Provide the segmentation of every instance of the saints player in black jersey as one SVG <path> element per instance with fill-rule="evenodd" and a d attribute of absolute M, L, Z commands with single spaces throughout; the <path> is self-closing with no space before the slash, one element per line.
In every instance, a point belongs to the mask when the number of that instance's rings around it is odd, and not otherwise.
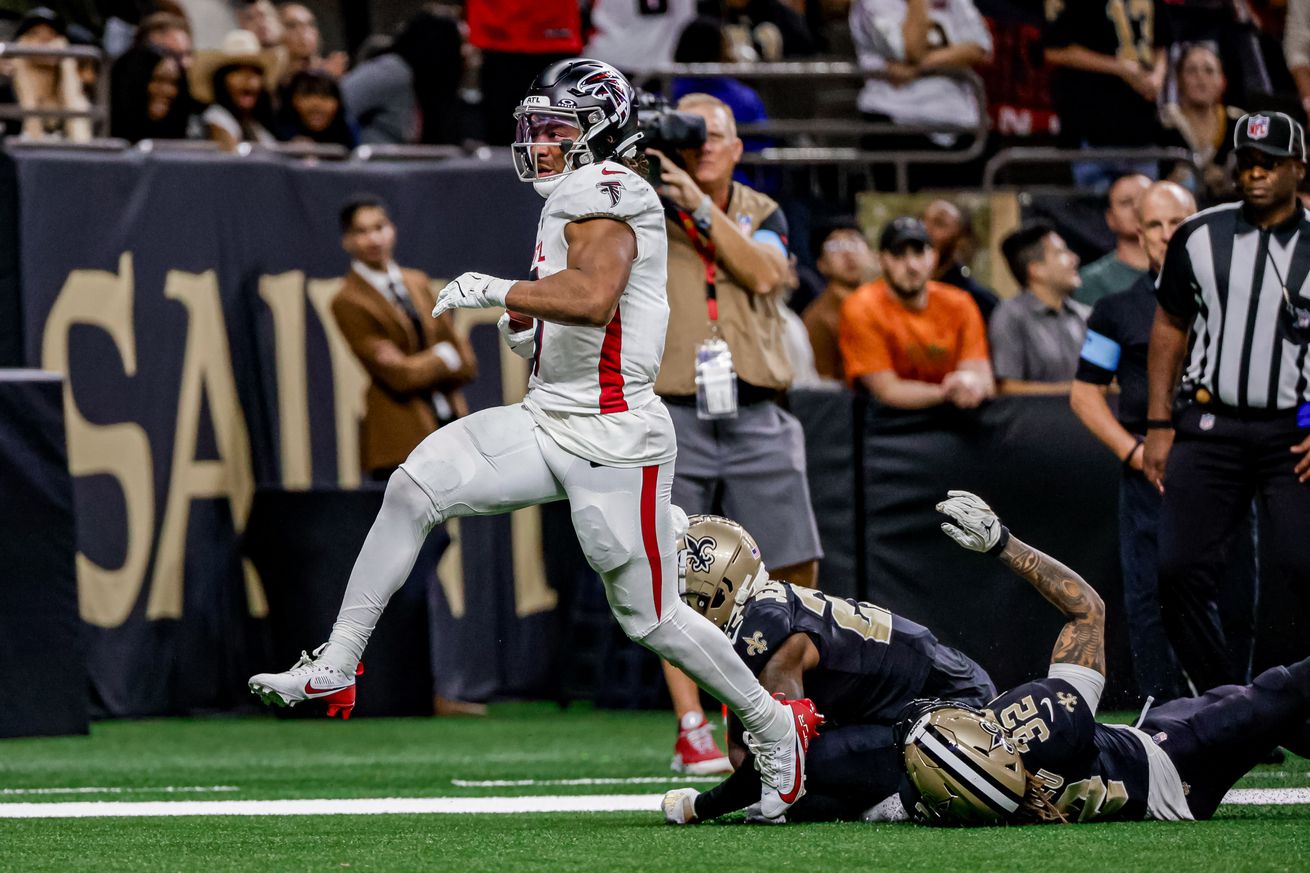
<path fill-rule="evenodd" d="M 893 729 L 898 715 L 910 701 L 923 696 L 949 697 L 982 704 L 993 697 L 996 689 L 984 670 L 965 655 L 939 642 L 927 628 L 873 605 L 839 598 L 769 578 L 755 541 L 740 525 L 724 517 L 693 515 L 682 543 L 680 566 L 683 599 L 726 632 L 738 654 L 770 693 L 808 697 L 825 717 L 825 728 L 807 749 L 806 796 L 787 813 L 790 820 L 856 819 L 885 799 L 894 798 L 902 776 Z M 702 795 L 690 788 L 669 792 L 664 803 L 666 818 L 675 824 L 707 819 L 746 808 L 760 797 L 759 778 L 752 767 L 740 767 L 745 748 L 735 742 L 737 771 L 724 782 Z"/>
<path fill-rule="evenodd" d="M 896 729 L 908 782 L 901 797 L 914 818 L 934 824 L 1010 824 L 1144 819 L 1169 820 L 1209 819 L 1231 786 L 1279 744 L 1304 755 L 1310 714 L 1310 659 L 1264 671 L 1249 685 L 1215 687 L 1199 697 L 1175 700 L 1147 712 L 1137 727 L 1098 724 L 1094 717 L 1105 682 L 1104 607 L 1098 595 L 1078 574 L 1011 535 L 982 499 L 954 490 L 937 508 L 953 520 L 941 528 L 963 547 L 994 556 L 1028 581 L 1069 619 L 1055 645 L 1048 677 L 1012 688 L 981 709 L 952 700 L 920 701 Z"/>

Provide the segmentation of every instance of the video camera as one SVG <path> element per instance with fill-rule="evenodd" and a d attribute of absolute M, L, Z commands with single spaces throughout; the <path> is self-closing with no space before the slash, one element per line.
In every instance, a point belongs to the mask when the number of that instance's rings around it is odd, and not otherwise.
<path fill-rule="evenodd" d="M 683 166 L 680 150 L 698 148 L 706 142 L 707 132 L 704 118 L 696 114 L 677 111 L 664 96 L 637 89 L 637 123 L 644 136 L 637 147 L 644 153 L 648 148 L 658 150 L 676 164 Z M 652 155 L 646 155 L 651 168 L 651 184 L 658 188 L 661 184 L 660 161 Z"/>

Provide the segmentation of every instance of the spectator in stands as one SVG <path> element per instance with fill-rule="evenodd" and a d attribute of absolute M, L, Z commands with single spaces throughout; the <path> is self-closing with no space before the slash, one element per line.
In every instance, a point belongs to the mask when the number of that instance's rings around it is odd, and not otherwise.
<path fill-rule="evenodd" d="M 708 137 L 702 148 L 683 150 L 680 166 L 659 153 L 663 184 L 659 190 L 668 212 L 668 272 L 669 324 L 656 390 L 663 397 L 677 434 L 678 462 L 673 484 L 673 501 L 689 513 L 714 513 L 733 517 L 758 535 L 773 577 L 813 588 L 822 551 L 809 497 L 803 434 L 799 422 L 776 402 L 794 377 L 785 350 L 781 296 L 791 283 L 785 214 L 771 198 L 732 179 L 743 149 L 729 106 L 711 95 L 691 94 L 679 100 L 678 109 L 704 118 Z M 706 723 L 695 683 L 669 665 L 665 673 L 681 726 L 676 753 L 686 766 L 697 760 L 722 770 L 728 761 L 712 742 L 690 745 Z M 711 354 L 718 365 L 705 371 L 735 379 L 735 402 L 698 403 L 698 357 Z M 725 374 L 721 343 L 725 343 L 732 363 Z"/>
<path fill-rule="evenodd" d="M 157 12 L 143 18 L 136 31 L 133 43 L 134 47 L 153 46 L 176 58 L 185 72 L 190 73 L 193 60 L 193 44 L 190 26 L 186 18 L 167 12 Z"/>
<path fill-rule="evenodd" d="M 1295 81 L 1302 107 L 1306 114 L 1310 116 L 1310 0 L 1287 0 L 1284 36 L 1284 52 L 1287 65 Z"/>
<path fill-rule="evenodd" d="M 88 111 L 90 106 L 76 59 L 67 58 L 17 58 L 12 61 L 12 87 L 17 102 L 25 111 L 38 109 Z M 49 8 L 38 7 L 26 13 L 17 24 L 13 39 L 19 46 L 60 49 L 69 47 L 68 31 L 64 19 Z M 25 139 L 63 138 L 72 141 L 85 141 L 91 139 L 92 129 L 89 117 L 65 118 L 50 116 L 30 115 L 23 120 L 21 130 Z"/>
<path fill-rule="evenodd" d="M 351 268 L 332 304 L 332 312 L 349 346 L 371 377 L 360 439 L 362 469 L 374 480 L 383 482 L 430 432 L 468 412 L 460 388 L 476 376 L 476 361 L 468 341 L 454 328 L 453 313 L 434 320 L 429 314 L 435 304 L 428 277 L 418 270 L 400 268 L 394 259 L 396 229 L 382 200 L 367 194 L 348 201 L 340 211 L 343 249 L 351 256 Z"/>
<path fill-rule="evenodd" d="M 1227 83 L 1220 58 L 1212 45 L 1203 42 L 1182 46 L 1175 66 L 1177 82 L 1177 102 L 1167 104 L 1161 112 L 1166 134 L 1161 144 L 1186 148 L 1192 152 L 1202 171 L 1198 192 L 1203 199 L 1214 201 L 1230 197 L 1235 191 L 1229 164 L 1236 123 L 1245 111 L 1223 103 Z M 1191 181 L 1193 173 L 1189 167 L 1179 165 L 1169 173 L 1170 178 L 1179 182 Z"/>
<path fill-rule="evenodd" d="M 194 66 L 193 88 L 197 99 L 210 104 L 201 116 L 206 128 L 206 136 L 226 151 L 234 151 L 241 142 L 252 142 L 267 145 L 277 141 L 269 130 L 273 122 L 272 100 L 266 86 L 272 75 L 268 58 L 260 50 L 257 38 L 248 31 L 236 30 L 227 34 L 221 50 L 198 52 Z"/>
<path fill-rule="evenodd" d="M 320 70 L 336 78 L 343 76 L 348 66 L 348 55 L 343 51 L 337 51 L 325 57 L 321 52 L 321 35 L 315 15 L 306 5 L 296 2 L 289 2 L 279 5 L 278 12 L 283 32 L 283 42 L 287 55 L 287 62 L 284 81 L 302 70 Z"/>
<path fill-rule="evenodd" d="M 972 0 L 853 0 L 850 9 L 850 23 L 860 65 L 867 69 L 884 72 L 888 78 L 867 80 L 858 98 L 859 110 L 872 120 L 893 121 L 902 124 L 945 124 L 967 126 L 978 124 L 980 108 L 971 88 L 961 81 L 935 74 L 945 70 L 965 70 L 989 60 L 993 44 L 987 27 Z M 950 134 L 931 136 L 930 143 L 938 147 L 950 147 L 955 140 Z M 888 148 L 899 146 L 883 144 L 880 137 L 875 147 Z"/>
<path fill-rule="evenodd" d="M 881 405 L 914 411 L 948 404 L 965 409 L 975 408 L 995 393 L 985 330 L 979 309 L 965 292 L 930 280 L 937 260 L 922 222 L 906 215 L 889 222 L 880 235 L 878 257 L 883 277 L 851 293 L 841 307 L 840 344 L 847 381 L 868 391 Z"/>
<path fill-rule="evenodd" d="M 460 123 L 458 88 L 463 70 L 462 39 L 458 23 L 454 18 L 425 8 L 409 20 L 386 51 L 358 65 L 343 77 L 341 87 L 348 115 L 358 130 L 360 142 L 368 144 L 460 144 L 466 137 Z M 516 86 L 520 92 L 526 89 L 530 76 Z M 512 108 L 507 117 L 512 121 Z"/>
<path fill-rule="evenodd" d="M 739 59 L 772 61 L 814 55 L 816 44 L 803 15 L 781 0 L 724 0 L 722 7 L 724 21 L 731 33 L 730 39 L 744 48 L 753 48 L 757 58 L 743 57 Z"/>
<path fill-rule="evenodd" d="M 1170 42 L 1168 22 L 1159 0 L 1140 0 L 1129 7 L 1123 3 L 1069 2 L 1046 2 L 1046 21 L 1043 33 L 1046 63 L 1053 67 L 1052 84 L 1055 107 L 1061 121 L 1061 143 L 1067 148 L 1152 145 L 1159 142 L 1160 133 L 1156 104 L 1166 73 L 1166 48 Z M 1153 177 L 1157 170 L 1151 161 L 1129 161 L 1119 162 L 1079 162 L 1073 166 L 1077 186 L 1103 191 L 1115 175 L 1131 170 Z"/>
<path fill-rule="evenodd" d="M 874 271 L 874 256 L 860 226 L 852 218 L 832 222 L 826 232 L 819 238 L 815 257 L 817 269 L 826 281 L 825 289 L 804 311 L 803 320 L 808 332 L 817 371 L 819 376 L 844 382 L 845 376 L 839 339 L 842 304 L 855 290 L 869 280 Z"/>
<path fill-rule="evenodd" d="M 1148 263 L 1146 254 L 1139 240 L 1138 205 L 1143 194 L 1151 184 L 1150 178 L 1139 174 L 1127 174 L 1116 180 L 1110 187 L 1106 197 L 1105 223 L 1115 238 L 1115 249 L 1079 270 L 1081 285 L 1074 295 L 1076 300 L 1089 306 L 1109 294 L 1128 289 L 1146 273 Z"/>
<path fill-rule="evenodd" d="M 582 48 L 582 22 L 578 0 L 466 0 L 465 7 L 470 42 L 481 51 L 481 101 L 485 142 L 494 145 L 509 145 L 515 140 L 514 112 L 528 86 L 539 72 L 554 61 L 578 55 Z M 650 8 L 659 9 L 658 3 Z"/>
<path fill-rule="evenodd" d="M 237 10 L 237 23 L 239 28 L 254 33 L 262 50 L 277 50 L 283 46 L 284 30 L 281 19 L 271 0 L 242 0 Z"/>
<path fill-rule="evenodd" d="M 1050 224 L 1034 223 L 1016 230 L 1003 241 L 1002 250 L 1012 274 L 1021 287 L 1020 294 L 1001 302 L 994 312 L 989 327 L 993 364 L 1000 394 L 1049 394 L 1069 392 L 1084 340 L 1089 307 L 1072 299 L 1073 292 L 1079 287 L 1078 258 Z"/>
<path fill-rule="evenodd" d="M 989 321 L 992 313 L 999 301 L 995 293 L 974 278 L 971 267 L 972 254 L 977 243 L 970 213 L 953 202 L 943 199 L 935 199 L 925 208 L 922 219 L 937 258 L 937 265 L 933 278 L 938 282 L 962 289 L 970 295 L 979 309 L 985 324 Z"/>
<path fill-rule="evenodd" d="M 670 98 L 676 101 L 690 93 L 707 93 L 721 100 L 730 107 L 737 124 L 754 123 L 768 119 L 764 104 L 757 91 L 734 78 L 725 76 L 706 78 L 676 78 L 672 81 Z M 725 39 L 718 19 L 703 16 L 695 19 L 685 27 L 678 38 L 673 60 L 678 64 L 719 63 L 727 62 Z M 752 150 L 748 142 L 746 151 Z"/>
<path fill-rule="evenodd" d="M 1141 697 L 1154 696 L 1160 703 L 1185 695 L 1185 684 L 1162 624 L 1158 594 L 1156 541 L 1161 499 L 1159 492 L 1142 474 L 1142 449 L 1146 432 L 1147 406 L 1147 354 L 1156 306 L 1154 275 L 1159 272 L 1168 242 L 1179 225 L 1197 210 L 1192 195 L 1175 183 L 1167 181 L 1154 184 L 1140 197 L 1138 231 L 1152 271 L 1141 275 L 1130 289 L 1101 298 L 1093 307 L 1070 399 L 1072 408 L 1087 428 L 1121 460 L 1123 467 L 1119 506 L 1120 543 L 1125 605 L 1136 683 Z M 1116 379 L 1120 387 L 1117 418 L 1106 400 L 1109 386 Z"/>
<path fill-rule="evenodd" d="M 134 143 L 144 139 L 187 139 L 192 118 L 191 103 L 185 73 L 176 57 L 151 45 L 131 48 L 115 61 L 110 74 L 111 136 L 124 139 Z"/>
<path fill-rule="evenodd" d="M 277 131 L 278 138 L 284 141 L 342 145 L 349 150 L 357 144 L 357 136 L 347 121 L 339 87 L 335 78 L 325 71 L 304 69 L 292 76 L 285 90 L 286 98 L 278 112 Z"/>
<path fill-rule="evenodd" d="M 609 63 L 638 81 L 652 70 L 674 60 L 674 52 L 685 27 L 696 17 L 697 0 L 664 0 L 658 7 L 643 3 L 602 2 L 592 4 L 590 23 L 592 31 L 582 55 Z M 717 32 L 719 19 L 711 19 Z M 656 8 L 663 10 L 652 15 L 649 10 Z M 714 62 L 721 60 L 716 49 Z"/>

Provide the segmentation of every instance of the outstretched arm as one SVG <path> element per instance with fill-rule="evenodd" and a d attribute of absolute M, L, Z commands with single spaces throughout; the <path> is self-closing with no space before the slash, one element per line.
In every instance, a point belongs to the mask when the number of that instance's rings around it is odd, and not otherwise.
<path fill-rule="evenodd" d="M 1052 662 L 1081 666 L 1105 675 L 1104 605 L 1098 594 L 1082 577 L 1058 561 L 1012 536 L 985 502 L 969 492 L 949 491 L 947 500 L 937 505 L 937 510 L 950 517 L 954 523 L 942 523 L 942 530 L 964 548 L 997 556 L 1007 567 L 1026 580 L 1069 619 L 1058 638 L 1052 655 Z"/>
<path fill-rule="evenodd" d="M 1011 536 L 999 555 L 1001 562 L 1027 581 L 1069 619 L 1057 639 L 1052 655 L 1052 663 L 1066 663 L 1088 668 L 1105 675 L 1104 605 L 1100 597 L 1082 577 L 1055 559 Z"/>

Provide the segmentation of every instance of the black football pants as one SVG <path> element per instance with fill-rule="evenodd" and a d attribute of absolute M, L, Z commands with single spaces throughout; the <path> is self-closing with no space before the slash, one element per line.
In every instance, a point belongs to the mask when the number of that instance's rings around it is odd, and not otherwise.
<path fill-rule="evenodd" d="M 1250 686 L 1225 685 L 1210 690 L 1200 697 L 1178 699 L 1151 710 L 1141 726 L 1169 754 L 1186 788 L 1186 799 L 1193 816 L 1199 820 L 1210 818 L 1228 790 L 1279 744 L 1304 753 L 1308 732 L 1306 722 L 1310 715 L 1310 658 L 1287 667 L 1281 666 L 1262 672 Z"/>
<path fill-rule="evenodd" d="M 1217 606 L 1219 592 L 1226 584 L 1226 548 L 1254 498 L 1263 508 L 1261 539 L 1265 541 L 1274 572 L 1297 592 L 1310 613 L 1310 486 L 1298 482 L 1293 470 L 1298 458 L 1289 448 L 1305 437 L 1310 429 L 1297 427 L 1295 412 L 1274 418 L 1240 415 L 1193 404 L 1177 417 L 1175 442 L 1168 460 L 1159 529 L 1160 593 L 1164 625 L 1180 663 L 1199 691 L 1241 681 L 1243 671 L 1230 658 Z"/>

